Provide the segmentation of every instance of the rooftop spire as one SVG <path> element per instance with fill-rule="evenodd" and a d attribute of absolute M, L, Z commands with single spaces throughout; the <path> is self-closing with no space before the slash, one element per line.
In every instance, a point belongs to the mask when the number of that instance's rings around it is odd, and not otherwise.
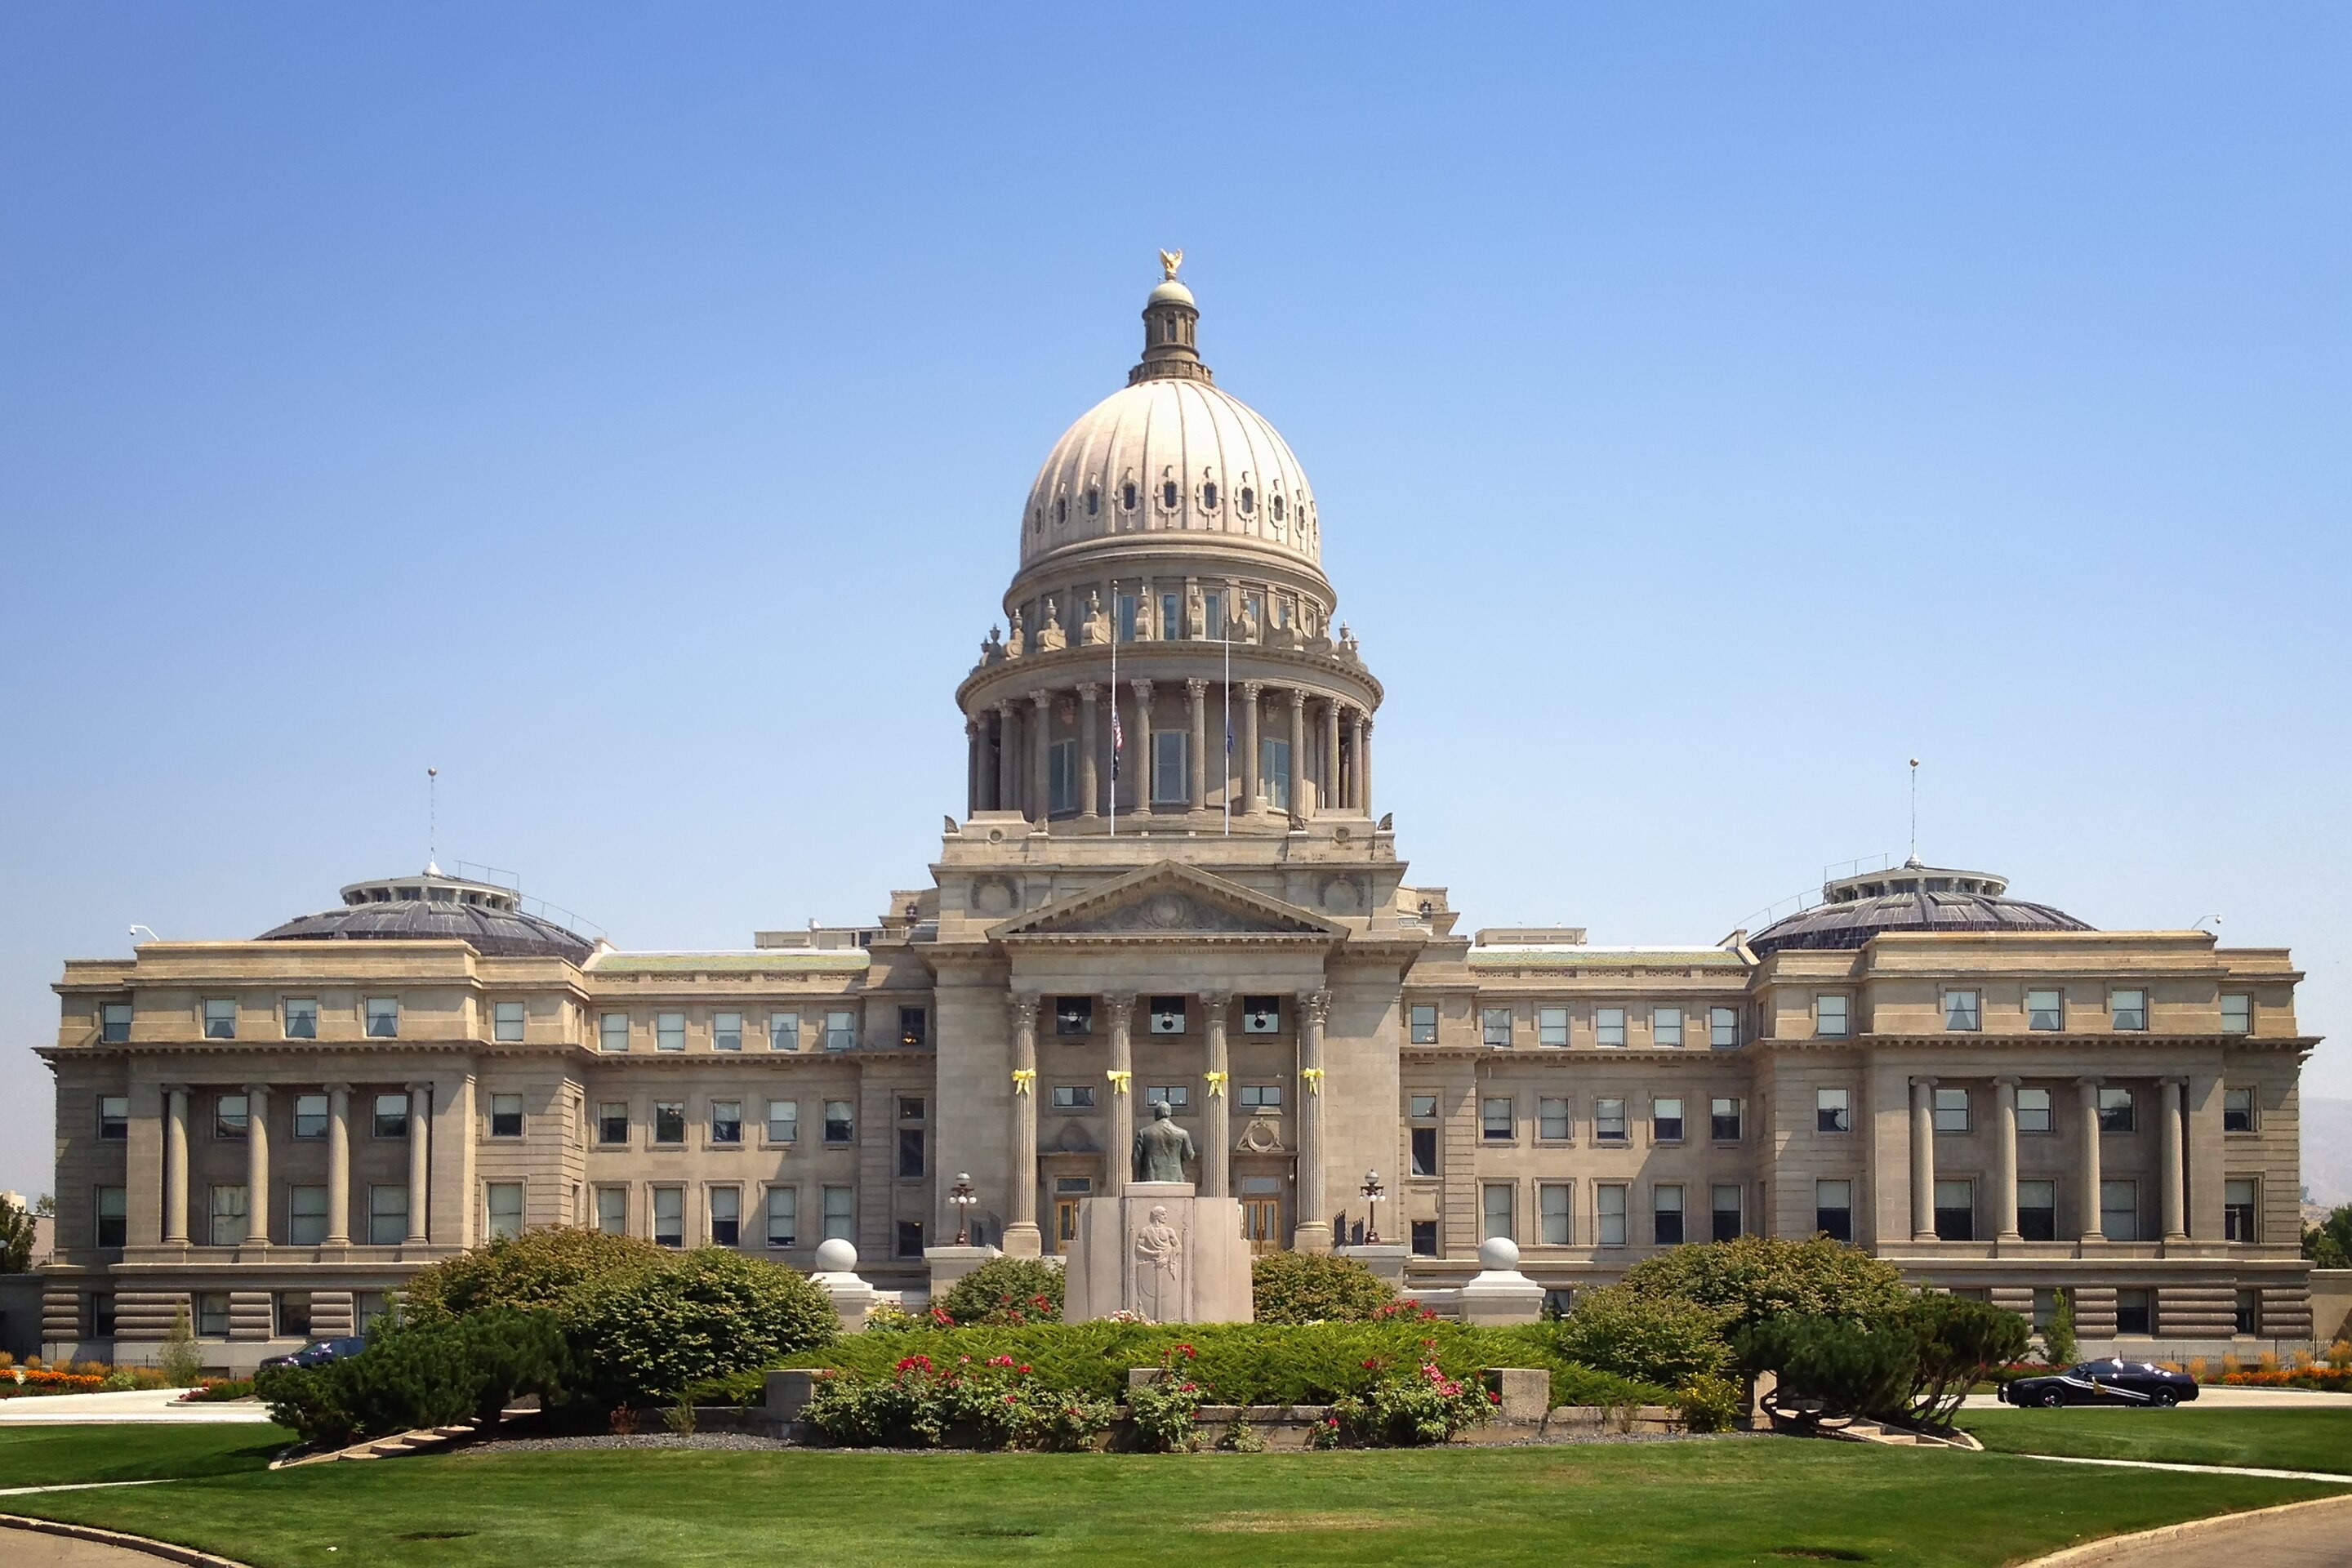
<path fill-rule="evenodd" d="M 1159 251 L 1164 279 L 1150 294 L 1142 314 L 1147 328 L 1142 361 L 1129 372 L 1129 385 L 1151 378 L 1213 380 L 1212 373 L 1199 356 L 1195 342 L 1199 311 L 1190 289 L 1176 277 L 1185 253 L 1181 249 Z"/>

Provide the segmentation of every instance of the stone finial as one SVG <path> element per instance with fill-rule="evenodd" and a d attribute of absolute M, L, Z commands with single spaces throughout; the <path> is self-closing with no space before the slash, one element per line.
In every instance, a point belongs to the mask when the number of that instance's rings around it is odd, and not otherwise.
<path fill-rule="evenodd" d="M 1049 596 L 1044 601 L 1044 623 L 1037 637 L 1037 647 L 1040 652 L 1060 650 L 1067 646 L 1066 637 L 1059 620 L 1055 600 Z"/>
<path fill-rule="evenodd" d="M 1010 616 L 1010 628 L 1004 643 L 1004 657 L 1008 659 L 1016 659 L 1022 657 L 1025 651 L 1026 639 L 1022 612 L 1016 607 Z"/>
<path fill-rule="evenodd" d="M 1087 645 L 1099 645 L 1108 643 L 1110 639 L 1109 621 L 1101 609 L 1098 593 L 1089 592 L 1087 601 L 1086 611 L 1081 628 L 1081 641 Z"/>

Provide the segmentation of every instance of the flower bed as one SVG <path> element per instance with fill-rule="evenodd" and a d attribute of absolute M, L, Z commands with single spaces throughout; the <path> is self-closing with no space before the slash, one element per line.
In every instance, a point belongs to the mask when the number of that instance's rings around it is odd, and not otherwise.
<path fill-rule="evenodd" d="M 5 1379 L 0 1377 L 0 1397 L 9 1397 L 100 1392 L 107 1381 L 107 1373 L 64 1372 L 45 1368 L 10 1368 Z"/>
<path fill-rule="evenodd" d="M 919 1352 L 899 1358 L 887 1380 L 871 1380 L 854 1373 L 833 1373 L 821 1377 L 803 1417 L 831 1440 L 845 1447 L 1052 1448 L 1091 1447 L 1097 1436 L 1110 1426 L 1115 1412 L 1108 1400 L 1049 1388 L 1007 1354 L 975 1363 L 969 1355 L 943 1364 Z"/>
<path fill-rule="evenodd" d="M 2310 1364 L 2300 1367 L 2225 1372 L 2221 1380 L 2223 1384 L 2234 1386 L 2293 1388 L 2352 1394 L 2352 1367 L 2340 1367 L 2324 1364 Z"/>

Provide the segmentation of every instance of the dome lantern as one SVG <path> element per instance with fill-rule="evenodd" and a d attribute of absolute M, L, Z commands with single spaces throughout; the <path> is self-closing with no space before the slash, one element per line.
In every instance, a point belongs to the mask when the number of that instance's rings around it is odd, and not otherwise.
<path fill-rule="evenodd" d="M 1176 276 L 1184 253 L 1181 250 L 1160 252 L 1164 280 L 1151 291 L 1142 313 L 1147 329 L 1142 360 L 1129 371 L 1129 385 L 1150 379 L 1213 380 L 1213 374 L 1199 356 L 1197 346 L 1198 307 L 1190 290 Z"/>

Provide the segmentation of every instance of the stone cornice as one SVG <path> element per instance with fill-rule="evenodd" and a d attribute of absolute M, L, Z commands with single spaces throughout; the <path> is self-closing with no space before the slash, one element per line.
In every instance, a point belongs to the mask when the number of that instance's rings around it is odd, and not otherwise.
<path fill-rule="evenodd" d="M 1874 1033 L 1829 1037 L 1759 1037 L 1741 1048 L 1756 1050 L 2147 1050 L 2185 1047 L 2307 1052 L 2322 1042 L 2318 1037 L 2274 1037 L 2210 1032 L 2084 1035 L 2046 1032 L 2011 1034 L 1928 1032 Z"/>

